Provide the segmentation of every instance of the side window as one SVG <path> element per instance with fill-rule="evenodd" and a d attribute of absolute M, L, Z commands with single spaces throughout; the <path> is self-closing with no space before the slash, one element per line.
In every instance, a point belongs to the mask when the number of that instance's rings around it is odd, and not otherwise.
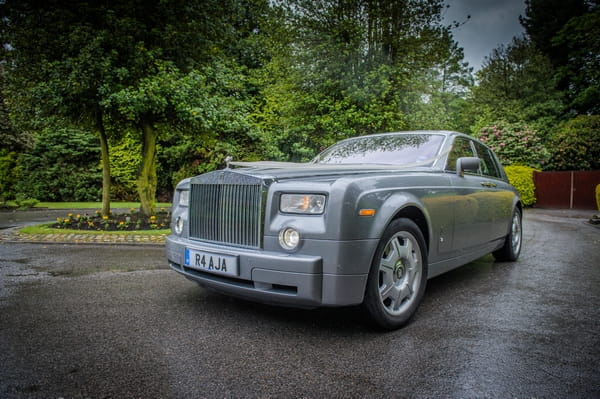
<path fill-rule="evenodd" d="M 463 157 L 473 157 L 474 155 L 470 142 L 471 141 L 467 139 L 462 137 L 457 137 L 453 143 L 449 154 L 447 160 L 445 169 L 449 171 L 456 171 L 456 162 L 458 158 Z"/>
<path fill-rule="evenodd" d="M 500 173 L 496 164 L 496 162 L 489 149 L 480 143 L 474 142 L 477 154 L 480 159 L 480 166 L 482 174 L 486 176 L 496 177 L 498 178 L 500 177 Z"/>

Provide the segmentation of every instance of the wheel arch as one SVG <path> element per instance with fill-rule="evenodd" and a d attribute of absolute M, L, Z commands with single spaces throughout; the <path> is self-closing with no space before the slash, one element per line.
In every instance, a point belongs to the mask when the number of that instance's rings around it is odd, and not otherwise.
<path fill-rule="evenodd" d="M 426 248 L 428 253 L 430 246 L 430 233 L 429 224 L 425 215 L 423 211 L 417 207 L 413 205 L 409 205 L 399 210 L 393 217 L 388 224 L 395 220 L 402 218 L 408 219 L 412 221 L 418 226 L 422 233 L 425 240 Z"/>
<path fill-rule="evenodd" d="M 523 205 L 521 201 L 519 199 L 515 205 L 515 206 L 520 212 L 522 216 L 523 214 Z"/>
<path fill-rule="evenodd" d="M 409 203 L 392 213 L 391 212 L 384 216 L 380 215 L 386 219 L 380 219 L 380 222 L 376 225 L 378 226 L 377 233 L 377 239 L 380 241 L 384 234 L 390 224 L 399 219 L 405 218 L 414 222 L 421 232 L 425 242 L 425 255 L 428 260 L 430 253 L 430 243 L 431 239 L 430 234 L 431 231 L 429 221 L 424 211 L 418 206 L 413 203 Z M 372 261 L 368 264 L 371 265 L 376 254 L 377 248 L 375 247 L 369 257 Z"/>

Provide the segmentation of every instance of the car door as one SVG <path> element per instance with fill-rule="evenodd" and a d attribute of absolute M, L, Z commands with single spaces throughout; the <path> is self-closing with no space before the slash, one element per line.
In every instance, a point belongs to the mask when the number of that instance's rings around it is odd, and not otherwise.
<path fill-rule="evenodd" d="M 480 171 L 481 179 L 480 184 L 485 187 L 484 194 L 480 194 L 486 196 L 484 215 L 489 227 L 490 240 L 498 239 L 505 236 L 512 216 L 512 207 L 515 194 L 507 181 L 503 179 L 503 174 L 501 166 L 489 148 L 476 141 L 473 141 L 474 148 L 477 156 L 480 160 Z"/>
<path fill-rule="evenodd" d="M 466 171 L 460 175 L 456 173 L 456 160 L 461 157 L 479 157 L 474 140 L 464 136 L 457 136 L 454 140 L 447 159 L 446 171 L 453 172 L 450 178 L 454 194 L 454 224 L 453 243 L 452 247 L 454 252 L 465 252 L 472 248 L 480 246 L 495 239 L 497 228 L 493 223 L 496 219 L 495 206 L 501 202 L 497 180 L 487 174 L 497 173 L 489 170 L 496 166 L 486 163 L 488 155 L 481 151 L 484 158 L 480 158 L 480 169 L 476 172 Z M 507 230 L 503 230 L 505 235 Z"/>

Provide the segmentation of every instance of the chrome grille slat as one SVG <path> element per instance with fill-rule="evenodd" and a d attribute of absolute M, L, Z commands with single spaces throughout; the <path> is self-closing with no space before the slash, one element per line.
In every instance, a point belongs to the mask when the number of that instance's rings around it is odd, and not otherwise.
<path fill-rule="evenodd" d="M 190 197 L 190 238 L 205 241 L 228 244 L 250 248 L 257 248 L 261 247 L 262 225 L 262 194 L 263 186 L 260 180 L 250 183 L 242 183 L 236 182 L 230 183 L 224 179 L 223 183 L 216 184 L 212 182 L 192 182 Z"/>

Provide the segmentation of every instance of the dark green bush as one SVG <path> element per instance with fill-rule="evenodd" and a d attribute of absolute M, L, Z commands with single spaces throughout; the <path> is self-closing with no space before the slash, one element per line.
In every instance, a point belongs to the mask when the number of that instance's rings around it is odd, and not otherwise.
<path fill-rule="evenodd" d="M 54 130 L 47 130 L 36 137 L 33 148 L 25 153 L 20 154 L 16 171 L 18 178 L 16 185 L 17 196 L 23 198 L 34 198 L 44 201 L 96 201 L 100 199 L 101 191 L 101 174 L 99 164 L 99 146 L 98 139 L 91 133 L 76 129 L 61 128 Z"/>
<path fill-rule="evenodd" d="M 33 207 L 39 203 L 40 201 L 36 199 L 32 199 L 30 198 L 26 199 L 22 199 L 18 198 L 14 200 L 16 204 L 19 209 L 28 209 Z"/>
<path fill-rule="evenodd" d="M 550 168 L 557 171 L 568 170 L 600 170 L 600 115 L 581 115 L 562 124 L 550 140 L 552 155 L 550 161 Z"/>
<path fill-rule="evenodd" d="M 534 205 L 536 201 L 535 192 L 535 186 L 533 178 L 533 174 L 536 169 L 526 166 L 514 165 L 516 166 L 505 166 L 504 169 L 510 182 L 519 192 L 523 205 L 528 206 Z"/>
<path fill-rule="evenodd" d="M 0 196 L 4 201 L 16 198 L 15 186 L 18 179 L 15 170 L 17 163 L 18 156 L 17 152 L 0 149 Z"/>

